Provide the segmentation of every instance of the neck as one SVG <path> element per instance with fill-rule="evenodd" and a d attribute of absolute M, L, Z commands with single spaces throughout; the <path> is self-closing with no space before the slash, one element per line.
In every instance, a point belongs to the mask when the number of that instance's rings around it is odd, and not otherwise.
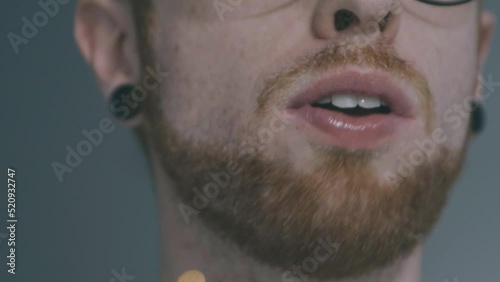
<path fill-rule="evenodd" d="M 299 281 L 298 276 L 282 275 L 286 270 L 274 268 L 263 264 L 246 255 L 230 242 L 222 240 L 212 232 L 206 229 L 196 214 L 191 214 L 187 217 L 182 215 L 179 209 L 181 202 L 174 193 L 174 184 L 164 172 L 154 154 L 150 154 L 156 182 L 162 234 L 162 242 L 161 281 L 168 282 L 176 281 L 179 276 L 189 270 L 198 270 L 204 274 L 207 282 L 223 282 L 227 281 L 250 282 L 295 282 L 304 281 L 314 282 L 318 280 L 310 279 L 304 274 Z M 420 282 L 421 245 L 408 256 L 383 269 L 376 270 L 366 276 L 343 280 L 323 280 L 320 282 Z"/>

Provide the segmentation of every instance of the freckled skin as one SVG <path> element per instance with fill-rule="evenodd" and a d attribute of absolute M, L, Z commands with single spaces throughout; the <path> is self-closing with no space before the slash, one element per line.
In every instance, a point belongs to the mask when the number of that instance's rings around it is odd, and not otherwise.
<path fill-rule="evenodd" d="M 454 7 L 440 8 L 412 0 L 313 0 L 253 0 L 231 1 L 193 0 L 152 0 L 152 10 L 147 14 L 150 24 L 139 42 L 142 65 L 157 65 L 169 74 L 159 88 L 151 92 L 142 107 L 143 120 L 138 129 L 147 142 L 158 183 L 158 192 L 165 223 L 166 244 L 172 250 L 166 252 L 174 273 L 185 271 L 185 265 L 202 270 L 208 281 L 283 281 L 282 274 L 307 260 L 319 237 L 339 245 L 335 258 L 319 263 L 314 272 L 308 274 L 312 281 L 403 281 L 418 281 L 418 247 L 431 230 L 446 202 L 450 189 L 462 167 L 470 136 L 468 111 L 448 116 L 443 113 L 454 111 L 472 96 L 478 98 L 477 84 L 488 42 L 481 37 L 481 25 L 478 1 Z M 300 89 L 327 71 L 348 69 L 362 72 L 383 71 L 393 77 L 417 104 L 414 122 L 393 142 L 375 150 L 353 150 L 321 144 L 281 114 L 287 101 Z M 206 206 L 196 208 L 194 188 L 205 192 L 214 174 L 227 173 L 229 181 L 215 192 Z M 412 172 L 402 176 L 401 168 L 421 149 L 418 144 L 435 138 L 433 152 L 422 151 L 422 162 L 411 167 Z M 334 14 L 342 9 L 353 11 L 357 20 L 341 31 L 335 29 Z M 197 211 L 193 225 L 184 225 L 177 207 L 181 205 L 195 206 Z M 236 164 L 234 174 L 228 172 L 228 163 Z M 388 171 L 399 178 L 395 182 L 387 178 Z"/>
<path fill-rule="evenodd" d="M 171 69 L 170 81 L 153 101 L 162 105 L 162 111 L 149 110 L 151 130 L 146 135 L 151 136 L 162 158 L 163 165 L 176 184 L 178 194 L 188 203 L 194 196 L 188 187 L 202 187 L 211 171 L 219 171 L 228 160 L 236 160 L 244 169 L 244 175 L 238 175 L 227 190 L 220 192 L 201 216 L 207 226 L 222 236 L 227 236 L 250 255 L 266 263 L 284 268 L 310 256 L 308 252 L 299 251 L 319 237 L 328 235 L 341 244 L 338 261 L 322 264 L 313 276 L 320 278 L 346 278 L 385 266 L 413 249 L 419 243 L 412 234 L 428 233 L 445 202 L 447 191 L 460 170 L 467 141 L 468 123 L 465 119 L 460 128 L 453 130 L 440 114 L 474 93 L 478 71 L 477 40 L 477 8 L 474 4 L 440 11 L 437 21 L 435 8 L 413 1 L 403 1 L 387 26 L 388 32 L 361 38 L 351 30 L 336 32 L 328 22 L 332 20 L 328 15 L 341 8 L 353 9 L 363 23 L 370 21 L 371 11 L 388 7 L 391 1 L 371 1 L 360 3 L 316 1 L 298 1 L 266 14 L 263 1 L 249 1 L 227 13 L 222 21 L 209 1 L 186 2 L 190 13 L 183 14 L 169 8 L 169 2 L 158 2 L 158 8 L 169 15 L 156 20 L 164 29 L 156 30 L 158 38 L 171 38 L 175 33 L 175 42 L 158 39 L 152 49 L 164 66 Z M 305 75 L 284 71 L 323 50 L 328 50 L 347 43 L 352 50 L 378 44 L 386 46 L 373 50 L 375 65 L 370 65 L 370 55 L 361 61 L 350 56 L 342 59 L 341 53 L 315 61 L 322 64 L 324 69 L 335 66 L 335 61 L 361 63 L 360 67 L 395 70 L 395 75 L 400 72 L 395 64 L 382 62 L 384 57 L 396 56 L 410 68 L 408 92 L 419 89 L 410 77 L 420 76 L 426 93 L 430 93 L 417 111 L 416 126 L 395 144 L 387 147 L 382 151 L 359 157 L 355 153 L 319 149 L 292 126 L 276 134 L 260 153 L 256 153 L 250 162 L 238 155 L 239 145 L 256 136 L 272 117 L 270 110 L 258 116 L 259 107 L 280 108 L 278 96 L 289 97 L 292 83 L 307 80 Z M 432 154 L 426 155 L 424 164 L 416 167 L 416 174 L 396 184 L 388 183 L 383 177 L 385 171 L 397 171 L 401 163 L 400 156 L 406 158 L 417 149 L 414 141 L 429 137 L 435 128 L 441 128 L 448 139 Z M 277 74 L 286 77 L 280 86 L 271 86 L 270 99 L 261 104 L 256 103 L 271 78 Z M 256 222 L 255 227 L 248 227 L 244 222 Z M 359 203 L 364 208 L 350 210 Z M 313 60 L 304 67 L 311 68 Z M 282 221 L 290 225 L 284 229 Z M 352 222 L 350 227 L 341 222 Z M 253 14 L 262 7 L 262 13 Z M 403 230 L 395 234 L 390 230 Z M 390 53 L 378 56 L 390 49 Z M 456 60 L 457 52 L 462 60 Z M 378 219 L 375 214 L 385 215 Z"/>
<path fill-rule="evenodd" d="M 155 10 L 162 11 L 162 17 L 156 18 L 157 26 L 165 27 L 154 31 L 161 40 L 156 41 L 153 49 L 162 54 L 157 59 L 172 73 L 165 91 L 165 107 L 173 123 L 183 125 L 186 119 L 201 119 L 221 108 L 231 109 L 228 114 L 211 117 L 219 124 L 226 124 L 221 120 L 238 115 L 247 120 L 251 118 L 252 107 L 258 94 L 257 88 L 262 78 L 279 71 L 285 66 L 298 58 L 315 52 L 332 42 L 337 43 L 334 38 L 318 38 L 311 29 L 315 9 L 322 1 L 300 1 L 268 15 L 252 18 L 246 18 L 246 5 L 257 11 L 267 1 L 242 1 L 246 4 L 227 12 L 224 21 L 220 21 L 211 1 L 185 1 L 191 13 L 183 13 L 170 1 L 157 1 Z M 415 1 L 402 1 L 400 30 L 391 43 L 402 58 L 411 63 L 417 71 L 425 74 L 433 94 L 435 113 L 442 113 L 456 103 L 460 103 L 469 95 L 474 95 L 478 63 L 477 52 L 477 15 L 474 4 L 440 10 Z M 449 136 L 450 145 L 456 149 L 462 147 L 467 130 L 466 121 L 459 130 L 454 130 L 438 115 L 439 123 Z M 228 137 L 223 129 L 203 127 L 188 128 L 186 134 L 209 135 L 222 142 Z M 177 112 L 186 110 L 185 101 L 189 101 L 189 107 L 199 109 L 198 114 L 186 115 Z M 384 1 L 370 1 L 362 5 L 368 7 L 373 3 Z M 178 53 L 174 52 L 175 46 L 183 46 Z M 339 4 L 331 9 L 338 9 L 343 6 Z M 189 83 L 185 83 L 185 77 L 189 77 Z M 455 23 L 452 27 L 449 22 Z"/>
<path fill-rule="evenodd" d="M 439 20 L 427 17 L 436 13 L 435 9 L 414 1 L 404 1 L 387 25 L 387 32 L 363 38 L 351 30 L 337 33 L 329 23 L 335 9 L 346 8 L 354 10 L 362 24 L 370 21 L 371 11 L 387 7 L 391 1 L 346 2 L 302 1 L 256 16 L 242 6 L 236 8 L 221 21 L 209 1 L 186 2 L 189 13 L 180 14 L 165 1 L 156 4 L 167 15 L 157 19 L 159 26 L 167 27 L 154 31 L 160 39 L 151 47 L 160 63 L 172 73 L 163 91 L 154 97 L 152 104 L 162 104 L 162 112 L 151 107 L 148 111 L 149 130 L 146 134 L 153 140 L 164 167 L 176 185 L 177 192 L 188 205 L 195 196 L 189 187 L 203 187 L 210 172 L 219 172 L 228 161 L 235 160 L 244 168 L 244 173 L 235 177 L 229 187 L 220 192 L 200 216 L 206 225 L 221 236 L 228 237 L 249 254 L 263 262 L 283 269 L 310 256 L 304 249 L 321 236 L 331 236 L 341 245 L 337 261 L 321 264 L 313 276 L 320 278 L 345 278 L 359 275 L 385 266 L 411 251 L 419 242 L 412 234 L 428 234 L 445 202 L 447 192 L 460 170 L 467 142 L 468 122 L 464 121 L 460 129 L 451 129 L 449 124 L 443 121 L 441 113 L 474 93 L 478 68 L 477 47 L 477 8 L 474 4 L 441 11 Z M 360 69 L 373 68 L 393 71 L 395 76 L 406 71 L 407 89 L 424 98 L 417 111 L 415 126 L 396 143 L 367 155 L 319 148 L 291 124 L 282 132 L 276 132 L 259 153 L 254 153 L 250 159 L 238 155 L 240 145 L 257 136 L 259 131 L 267 126 L 272 116 L 272 108 L 281 108 L 280 97 L 289 98 L 295 83 L 307 83 L 308 72 L 295 71 L 302 63 L 305 70 L 325 71 L 336 66 L 341 68 L 348 63 L 359 64 Z M 415 174 L 404 178 L 396 184 L 390 183 L 383 177 L 387 171 L 397 171 L 401 163 L 400 157 L 408 158 L 417 148 L 414 141 L 429 137 L 435 128 L 441 128 L 447 137 L 447 142 L 439 145 L 437 150 L 425 156 L 425 162 L 415 167 Z M 245 4 L 255 10 L 264 5 L 264 1 L 249 1 Z M 379 46 L 372 49 L 360 49 L 360 56 L 346 53 L 367 46 Z M 273 85 L 268 81 L 277 74 L 284 77 Z M 266 99 L 260 99 L 266 87 L 270 89 Z M 342 44 L 349 44 L 338 51 L 331 51 Z M 326 54 L 322 57 L 313 57 L 322 50 Z M 397 61 L 404 62 L 404 66 L 392 63 Z M 252 228 L 247 222 L 255 222 Z"/>

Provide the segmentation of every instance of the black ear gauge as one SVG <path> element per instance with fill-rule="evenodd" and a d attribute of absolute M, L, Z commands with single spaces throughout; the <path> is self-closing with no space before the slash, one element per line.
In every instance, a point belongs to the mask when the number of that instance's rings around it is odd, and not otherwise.
<path fill-rule="evenodd" d="M 476 135 L 480 134 L 483 130 L 485 126 L 485 119 L 486 121 L 484 107 L 481 102 L 477 101 L 473 101 L 471 104 L 472 110 L 471 115 L 471 119 L 470 123 L 472 134 Z"/>
<path fill-rule="evenodd" d="M 109 103 L 109 108 L 112 114 L 117 118 L 123 121 L 128 121 L 134 118 L 140 111 L 140 101 L 133 95 L 136 85 L 130 84 L 124 84 L 117 87 L 113 92 L 110 98 Z"/>

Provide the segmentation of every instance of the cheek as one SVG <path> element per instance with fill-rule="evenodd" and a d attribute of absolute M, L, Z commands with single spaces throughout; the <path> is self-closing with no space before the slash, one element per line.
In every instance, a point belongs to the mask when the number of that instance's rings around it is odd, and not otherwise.
<path fill-rule="evenodd" d="M 435 93 L 437 125 L 444 130 L 449 139 L 448 145 L 453 148 L 461 148 L 467 132 L 470 118 L 470 101 L 474 100 L 477 78 L 477 55 L 475 46 L 471 46 L 470 42 L 461 42 L 450 46 L 463 46 L 462 50 L 456 50 L 456 55 L 451 52 L 442 56 L 442 63 L 439 69 L 440 74 L 434 82 L 432 89 Z"/>
<path fill-rule="evenodd" d="M 428 82 L 434 101 L 434 110 L 436 118 L 434 129 L 443 130 L 447 139 L 446 144 L 450 149 L 460 149 L 463 145 L 468 129 L 470 112 L 464 106 L 476 94 L 477 70 L 478 59 L 477 54 L 477 33 L 476 26 L 472 21 L 453 28 L 439 28 L 435 27 L 431 30 L 427 23 L 419 22 L 412 22 L 408 21 L 403 23 L 401 36 L 398 38 L 397 47 L 403 58 L 413 62 L 416 69 L 424 75 Z M 433 32 L 420 32 L 426 29 Z"/>
<path fill-rule="evenodd" d="M 245 45 L 243 40 L 224 30 L 219 30 L 208 25 L 204 26 L 180 21 L 161 31 L 159 38 L 166 38 L 158 42 L 155 52 L 157 58 L 169 71 L 170 75 L 160 94 L 163 98 L 163 107 L 168 123 L 185 136 L 199 140 L 207 139 L 211 142 L 227 142 L 229 135 L 233 137 L 241 130 L 243 124 L 250 122 L 251 115 L 254 110 L 256 95 L 255 74 L 259 72 L 256 64 L 251 62 L 249 51 L 253 50 L 259 46 Z"/>
<path fill-rule="evenodd" d="M 158 25 L 163 27 L 157 31 L 154 50 L 157 59 L 170 74 L 161 92 L 167 122 L 185 136 L 206 142 L 212 142 L 218 144 L 227 143 L 229 139 L 238 142 L 248 134 L 247 129 L 258 122 L 255 113 L 257 105 L 257 98 L 263 87 L 265 77 L 277 70 L 275 66 L 301 55 L 299 51 L 291 52 L 308 31 L 307 27 L 282 20 L 274 22 L 250 21 L 199 22 L 181 19 L 170 21 L 165 18 L 158 21 Z M 286 30 L 296 31 L 297 39 L 284 35 Z M 290 21 L 298 17 L 286 17 Z"/>

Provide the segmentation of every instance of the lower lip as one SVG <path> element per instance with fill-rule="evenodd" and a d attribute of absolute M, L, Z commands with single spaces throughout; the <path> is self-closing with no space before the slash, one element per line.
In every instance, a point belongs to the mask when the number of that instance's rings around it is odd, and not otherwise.
<path fill-rule="evenodd" d="M 373 149 L 388 145 L 396 140 L 402 128 L 408 128 L 411 119 L 392 114 L 375 114 L 364 116 L 352 116 L 339 112 L 319 108 L 315 108 L 310 105 L 307 105 L 300 108 L 292 109 L 288 109 L 287 113 L 297 118 L 298 125 L 299 129 L 310 133 L 313 137 L 326 145 L 337 146 L 350 149 Z"/>

